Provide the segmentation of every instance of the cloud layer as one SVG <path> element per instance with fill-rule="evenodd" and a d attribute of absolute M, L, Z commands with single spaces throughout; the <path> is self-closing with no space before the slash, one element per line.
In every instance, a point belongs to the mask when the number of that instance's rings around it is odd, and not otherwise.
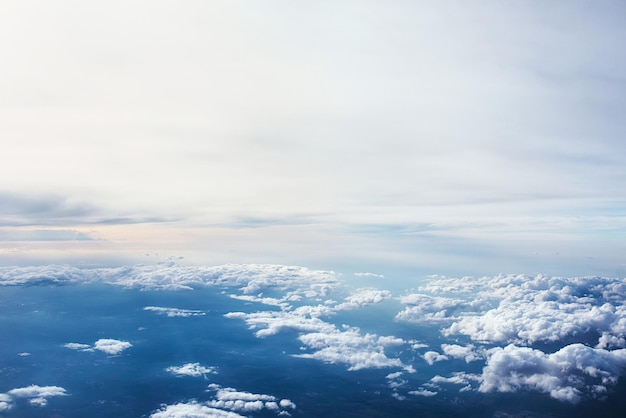
<path fill-rule="evenodd" d="M 5 157 L 0 175 L 0 238 L 68 237 L 67 231 L 106 239 L 68 249 L 64 242 L 37 246 L 29 255 L 44 260 L 52 254 L 82 260 L 87 248 L 106 261 L 113 249 L 137 263 L 146 248 L 185 252 L 200 262 L 305 261 L 365 261 L 359 268 L 378 271 L 375 261 L 453 269 L 456 263 L 479 272 L 486 267 L 478 255 L 490 260 L 489 271 L 509 270 L 513 259 L 517 271 L 544 271 L 534 266 L 579 267 L 623 272 L 624 185 L 626 178 L 625 128 L 618 110 L 626 107 L 621 41 L 626 35 L 622 2 L 608 2 L 594 8 L 589 3 L 489 2 L 483 8 L 458 0 L 443 7 L 439 2 L 324 2 L 314 6 L 283 1 L 251 5 L 238 0 L 214 4 L 193 0 L 177 5 L 136 0 L 120 15 L 112 2 L 106 6 L 32 0 L 16 4 L 0 18 L 3 59 L 0 116 Z M 38 225 L 60 228 L 64 233 L 31 234 L 18 228 Z M 14 263 L 14 254 L 1 258 Z"/>
<path fill-rule="evenodd" d="M 172 264 L 109 269 L 81 269 L 59 266 L 0 269 L 0 281 L 3 285 L 68 284 L 95 281 L 137 289 L 192 291 L 202 287 L 211 287 L 243 310 L 224 313 L 226 320 L 243 321 L 256 337 L 282 341 L 278 333 L 295 342 L 280 353 L 302 360 L 341 365 L 349 372 L 386 368 L 383 386 L 397 399 L 413 396 L 432 397 L 443 391 L 460 391 L 479 395 L 494 392 L 538 392 L 562 402 L 576 403 L 584 400 L 605 398 L 626 374 L 626 286 L 623 279 L 604 277 L 563 277 L 515 275 L 451 278 L 435 276 L 421 280 L 415 290 L 396 295 L 392 291 L 378 288 L 353 288 L 340 281 L 333 272 L 277 265 L 229 265 L 213 267 L 191 267 Z M 177 413 L 187 410 L 208 414 L 217 409 L 243 415 L 256 411 L 290 413 L 289 401 L 213 385 L 209 388 L 215 395 L 207 402 L 167 405 L 154 414 Z M 129 341 L 105 338 L 90 344 L 71 342 L 64 345 L 69 349 L 119 355 L 133 346 Z M 195 361 L 166 368 L 173 376 L 205 377 L 217 370 Z M 207 311 L 146 305 L 145 311 L 176 317 L 198 316 L 200 321 Z M 6 392 L 0 399 L 0 408 L 9 408 L 20 395 L 42 405 L 48 395 L 37 396 L 36 387 L 31 391 Z M 349 323 L 362 315 L 366 320 L 376 314 L 376 321 L 363 320 L 357 327 Z M 405 336 L 424 334 L 426 343 Z M 398 337 L 393 330 L 403 330 L 405 337 Z M 369 325 L 379 326 L 375 333 Z"/>

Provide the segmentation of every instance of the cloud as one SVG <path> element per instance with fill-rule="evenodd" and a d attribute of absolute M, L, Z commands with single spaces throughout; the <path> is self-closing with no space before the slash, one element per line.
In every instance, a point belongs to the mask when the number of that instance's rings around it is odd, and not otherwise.
<path fill-rule="evenodd" d="M 0 412 L 1 412 L 7 411 L 12 408 L 13 404 L 12 401 L 12 397 L 6 394 L 0 393 Z"/>
<path fill-rule="evenodd" d="M 527 347 L 519 347 L 511 344 L 503 348 L 492 349 L 483 372 L 483 381 L 479 388 L 480 392 L 513 392 L 521 390 L 534 390 L 549 394 L 552 398 L 572 403 L 576 403 L 585 398 L 603 398 L 609 386 L 616 384 L 626 367 L 626 348 L 612 351 L 589 347 L 582 344 L 574 344 L 568 345 L 554 353 L 549 354 Z"/>
<path fill-rule="evenodd" d="M 32 405 L 43 407 L 47 405 L 48 400 L 47 399 L 51 397 L 63 396 L 67 396 L 67 392 L 64 388 L 56 386 L 46 386 L 30 385 L 30 386 L 12 389 L 5 394 L 0 394 L 0 412 L 4 410 L 5 411 L 11 409 L 15 398 L 26 399 Z"/>
<path fill-rule="evenodd" d="M 454 384 L 465 385 L 472 381 L 476 382 L 480 382 L 484 379 L 479 375 L 466 373 L 464 372 L 454 372 L 451 377 L 445 377 L 437 375 L 429 380 L 435 384 L 442 383 Z"/>
<path fill-rule="evenodd" d="M 314 352 L 294 355 L 296 357 L 313 359 L 329 363 L 339 363 L 348 365 L 348 370 L 357 370 L 368 368 L 400 367 L 413 372 L 411 367 L 402 363 L 399 359 L 389 358 L 384 351 L 385 347 L 394 346 L 407 343 L 401 339 L 388 336 L 380 336 L 372 334 L 361 335 L 359 328 L 351 328 L 341 331 L 333 324 L 323 321 L 320 316 L 333 314 L 333 309 L 323 305 L 317 306 L 302 306 L 290 311 L 265 311 L 252 313 L 232 312 L 224 316 L 228 318 L 245 320 L 251 329 L 256 329 L 256 336 L 262 338 L 270 336 L 286 330 L 300 332 L 298 339 L 304 344 L 303 350 L 310 349 Z"/>
<path fill-rule="evenodd" d="M 2 229 L 0 232 L 0 241 L 71 241 L 88 241 L 93 239 L 88 234 L 76 230 L 58 229 L 39 229 L 35 230 L 15 229 Z"/>
<path fill-rule="evenodd" d="M 104 352 L 111 355 L 116 355 L 129 348 L 132 347 L 132 344 L 126 341 L 122 341 L 113 339 L 100 339 L 95 342 L 94 347 L 96 349 Z"/>
<path fill-rule="evenodd" d="M 111 216 L 111 209 L 106 211 L 91 203 L 68 196 L 52 194 L 13 192 L 15 191 L 0 191 L 0 200 L 3 204 L 0 208 L 0 226 L 9 227 L 40 226 L 95 225 L 127 224 L 169 222 L 176 220 L 170 217 L 150 216 Z M 89 236 L 79 232 L 61 229 L 57 230 L 31 230 L 9 229 L 0 232 L 0 240 L 30 241 L 49 240 L 89 240 Z"/>
<path fill-rule="evenodd" d="M 404 373 L 400 371 L 398 372 L 389 373 L 386 377 L 388 379 L 395 379 L 401 377 L 403 374 Z"/>
<path fill-rule="evenodd" d="M 319 316 L 326 315 L 333 313 L 331 309 L 322 305 L 316 307 L 306 306 L 297 308 L 292 311 L 264 311 L 252 313 L 233 312 L 223 315 L 227 318 L 236 319 L 244 319 L 251 329 L 257 329 L 255 335 L 261 338 L 270 336 L 286 330 L 301 332 L 334 332 L 335 326 L 320 319 Z"/>
<path fill-rule="evenodd" d="M 456 297 L 433 296 L 426 294 L 412 294 L 400 299 L 410 306 L 395 316 L 397 320 L 420 323 L 431 321 L 448 322 L 449 326 L 443 329 L 444 336 L 465 335 L 478 342 L 489 343 L 515 343 L 519 345 L 531 345 L 539 342 L 564 343 L 576 341 L 590 344 L 594 343 L 600 348 L 620 348 L 626 346 L 626 287 L 621 279 L 601 277 L 579 277 L 565 278 L 561 277 L 514 275 L 501 275 L 492 277 L 452 279 L 435 277 L 419 289 L 436 294 L 454 294 Z"/>
<path fill-rule="evenodd" d="M 73 223 L 78 219 L 91 216 L 96 214 L 97 210 L 90 205 L 57 195 L 27 194 L 4 191 L 0 191 L 0 199 L 3 203 L 0 210 L 0 226 L 50 225 L 61 224 L 69 221 Z"/>
<path fill-rule="evenodd" d="M 407 392 L 412 395 L 426 397 L 432 397 L 438 394 L 438 392 L 428 390 L 424 388 L 419 388 L 419 389 L 412 391 Z"/>
<path fill-rule="evenodd" d="M 244 418 L 246 417 L 232 412 L 214 408 L 195 402 L 188 403 L 181 403 L 170 405 L 163 405 L 160 410 L 151 414 L 150 418 Z"/>
<path fill-rule="evenodd" d="M 383 277 L 384 279 L 384 275 L 380 274 L 373 273 L 367 272 L 358 272 L 354 273 L 354 276 L 359 277 L 378 278 L 382 279 Z"/>
<path fill-rule="evenodd" d="M 395 316 L 397 320 L 411 322 L 431 322 L 448 321 L 454 318 L 454 313 L 468 307 L 469 303 L 464 300 L 444 297 L 432 296 L 424 294 L 410 294 L 400 298 L 401 303 L 409 306 Z"/>
<path fill-rule="evenodd" d="M 239 412 L 251 413 L 267 409 L 278 413 L 285 412 L 296 409 L 296 405 L 291 401 L 287 399 L 277 399 L 274 395 L 258 394 L 247 392 L 239 391 L 233 388 L 223 388 L 215 384 L 213 384 L 208 387 L 216 392 L 215 399 L 207 403 L 213 407 Z"/>
<path fill-rule="evenodd" d="M 84 351 L 94 351 L 94 349 L 91 345 L 87 344 L 79 343 L 68 343 L 64 344 L 64 347 L 75 350 Z"/>
<path fill-rule="evenodd" d="M 599 277 L 562 277 L 515 275 L 499 275 L 494 277 L 460 278 L 433 277 L 418 289 L 424 293 L 407 295 L 400 301 L 411 306 L 397 315 L 396 319 L 419 323 L 432 321 L 432 313 L 443 312 L 436 319 L 449 324 L 442 329 L 442 337 L 466 336 L 478 344 L 486 344 L 491 347 L 445 343 L 441 345 L 443 355 L 433 350 L 424 354 L 424 359 L 431 364 L 446 358 L 462 359 L 469 363 L 482 360 L 486 362 L 481 376 L 458 372 L 449 377 L 436 376 L 430 381 L 435 384 L 450 383 L 465 385 L 461 390 L 474 390 L 473 382 L 480 382 L 480 392 L 494 392 L 539 391 L 561 401 L 575 403 L 585 399 L 603 398 L 626 371 L 626 287 L 622 279 Z M 554 352 L 545 352 L 540 349 L 546 346 L 538 343 L 549 343 L 558 349 Z M 509 344 L 504 347 L 492 347 L 500 343 Z"/>
<path fill-rule="evenodd" d="M 194 310 L 175 308 L 160 307 L 152 306 L 148 306 L 144 307 L 144 311 L 150 311 L 165 315 L 169 317 L 183 317 L 202 316 L 207 315 L 205 311 L 198 310 Z"/>
<path fill-rule="evenodd" d="M 621 280 L 596 277 L 553 278 L 539 275 L 535 277 L 509 275 L 484 279 L 484 289 L 475 294 L 477 299 L 491 300 L 495 307 L 475 314 L 470 312 L 461 317 L 445 330 L 446 335 L 465 334 L 477 341 L 498 342 L 508 342 L 530 344 L 537 342 L 555 342 L 575 337 L 584 343 L 600 334 L 604 336 L 602 342 L 598 340 L 598 344 L 609 344 L 613 341 L 619 344 L 619 339 L 624 337 L 626 330 L 626 309 L 623 304 L 626 300 L 626 289 Z"/>
<path fill-rule="evenodd" d="M 309 229 L 331 229 L 346 253 L 357 251 L 335 226 L 350 218 L 375 223 L 434 224 L 452 220 L 458 235 L 472 235 L 464 250 L 471 255 L 477 241 L 503 242 L 522 231 L 541 239 L 541 233 L 525 226 L 515 231 L 529 206 L 567 222 L 573 212 L 586 219 L 593 211 L 620 211 L 624 168 L 623 122 L 610 110 L 624 108 L 619 40 L 625 35 L 618 18 L 624 10 L 619 1 L 595 11 L 579 4 L 565 8 L 509 3 L 482 13 L 461 1 L 448 8 L 434 3 L 403 2 L 384 7 L 379 2 L 367 2 L 358 15 L 330 1 L 311 10 L 304 5 L 261 4 L 249 9 L 227 1 L 213 17 L 199 1 L 180 8 L 154 10 L 146 21 L 141 3 L 129 5 L 124 16 L 89 5 L 71 14 L 45 9 L 55 20 L 30 15 L 26 6 L 16 6 L 16 13 L 0 19 L 8 33 L 16 33 L 28 23 L 35 29 L 6 52 L 7 83 L 0 92 L 8 100 L 0 115 L 8 139 L 0 178 L 10 178 L 12 187 L 32 197 L 42 190 L 64 190 L 89 197 L 88 211 L 112 201 L 123 213 L 139 205 L 163 214 L 181 213 L 186 227 L 199 219 L 220 224 L 252 214 L 247 225 L 299 217 L 317 207 L 320 221 Z M 71 225 L 82 219 L 81 204 L 52 202 L 42 221 L 54 214 Z M 258 240 L 262 243 L 290 242 L 284 235 L 297 235 L 305 229 L 276 228 L 275 241 Z M 415 256 L 412 237 L 400 233 L 393 243 Z M 75 138 L 108 139 L 97 151 Z M 217 241 L 212 235 L 188 234 L 204 245 Z M 384 242 L 371 253 L 400 254 Z M 111 72 L 103 72 L 92 54 L 104 57 Z M 27 213 L 34 203 L 22 202 L 11 213 Z M 569 236 L 584 237 L 586 229 L 579 223 Z M 331 240 L 327 239 L 309 248 L 317 255 Z M 209 121 L 202 117 L 216 109 L 220 115 Z M 223 178 L 229 181 L 206 183 L 203 178 Z M 302 254 L 302 239 L 290 252 Z M 355 32 L 365 48 L 354 48 Z M 91 74 L 80 86 L 69 82 Z M 606 225 L 624 218 L 613 213 Z M 63 100 L 76 104 L 79 109 L 60 105 Z M 111 101 L 96 101 L 104 91 Z M 251 25 L 239 27 L 243 15 Z M 206 16 L 205 24 L 197 23 L 197 16 Z M 583 238 L 569 245 L 585 246 Z M 614 245 L 600 238 L 604 249 Z M 414 114 L 422 115 L 420 124 L 414 122 Z M 99 30 L 86 30 L 85 21 Z M 33 51 L 26 60 L 20 51 Z M 486 235 L 481 224 L 492 225 Z M 605 198 L 608 208 L 599 210 Z M 142 114 L 129 121 L 127 115 Z"/>
<path fill-rule="evenodd" d="M 345 298 L 345 302 L 337 306 L 336 309 L 343 310 L 356 309 L 365 306 L 382 302 L 391 298 L 391 294 L 388 290 L 368 289 L 357 289 L 349 296 Z"/>
<path fill-rule="evenodd" d="M 217 372 L 215 367 L 206 367 L 202 366 L 198 363 L 187 363 L 182 366 L 173 366 L 166 368 L 166 371 L 171 373 L 177 376 L 184 376 L 197 377 L 204 376 L 207 374 L 216 374 Z"/>
<path fill-rule="evenodd" d="M 275 413 L 280 416 L 286 415 L 289 416 L 291 411 L 296 410 L 296 404 L 288 399 L 280 399 L 275 396 L 241 391 L 228 387 L 225 388 L 217 384 L 209 384 L 209 391 L 215 392 L 214 399 L 201 403 L 194 401 L 187 403 L 181 403 L 170 405 L 163 405 L 160 409 L 149 416 L 153 418 L 241 418 L 247 416 L 251 413 L 259 412 L 265 410 Z M 246 415 L 238 415 L 242 413 Z"/>
<path fill-rule="evenodd" d="M 410 372 L 414 371 L 412 367 L 404 364 L 397 358 L 389 358 L 385 353 L 385 346 L 396 345 L 402 341 L 395 338 L 380 337 L 374 334 L 361 334 L 359 329 L 351 328 L 344 331 L 334 330 L 330 332 L 315 332 L 303 334 L 298 337 L 299 340 L 314 351 L 310 353 L 295 355 L 295 357 L 314 359 L 328 363 L 342 363 L 348 365 L 349 371 L 371 368 L 382 368 L 397 367 L 402 368 Z"/>
<path fill-rule="evenodd" d="M 441 346 L 444 353 L 446 355 L 449 357 L 459 359 L 464 359 L 468 363 L 478 360 L 483 359 L 484 355 L 476 351 L 474 345 L 470 344 L 466 346 L 463 346 L 455 344 L 442 344 Z"/>
<path fill-rule="evenodd" d="M 434 351 L 428 351 L 422 355 L 424 359 L 429 365 L 433 365 L 435 362 L 444 361 L 450 359 L 446 356 Z"/>
<path fill-rule="evenodd" d="M 276 265 L 250 264 L 246 265 L 230 264 L 218 266 L 189 266 L 168 262 L 155 265 L 140 265 L 110 268 L 81 268 L 64 265 L 54 265 L 19 267 L 0 267 L 0 285 L 54 284 L 94 282 L 101 282 L 130 288 L 151 289 L 188 290 L 195 287 L 210 286 L 236 288 L 246 294 L 254 294 L 264 290 L 293 291 L 292 297 L 299 295 L 309 298 L 322 297 L 330 293 L 339 283 L 333 271 L 309 270 L 304 267 Z"/>
<path fill-rule="evenodd" d="M 94 350 L 98 350 L 106 353 L 112 355 L 116 355 L 133 346 L 130 342 L 113 339 L 100 339 L 95 342 L 93 346 L 87 344 L 77 343 L 68 343 L 63 346 L 70 349 L 82 351 L 93 352 Z"/>
<path fill-rule="evenodd" d="M 279 299 L 270 297 L 264 297 L 248 295 L 230 295 L 231 298 L 249 302 L 261 303 L 267 305 L 280 307 L 285 309 L 291 306 L 287 302 L 290 298 L 288 297 Z"/>

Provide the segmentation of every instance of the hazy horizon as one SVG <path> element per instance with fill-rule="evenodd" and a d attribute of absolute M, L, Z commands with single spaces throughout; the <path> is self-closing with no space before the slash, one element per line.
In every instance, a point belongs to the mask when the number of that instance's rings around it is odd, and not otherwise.
<path fill-rule="evenodd" d="M 304 2 L 220 0 L 83 2 L 79 1 L 9 0 L 0 5 L 0 330 L 0 417 L 79 417 L 224 418 L 290 416 L 460 416 L 506 418 L 621 416 L 626 370 L 626 124 L 622 113 L 626 106 L 626 3 L 574 1 L 349 0 Z"/>

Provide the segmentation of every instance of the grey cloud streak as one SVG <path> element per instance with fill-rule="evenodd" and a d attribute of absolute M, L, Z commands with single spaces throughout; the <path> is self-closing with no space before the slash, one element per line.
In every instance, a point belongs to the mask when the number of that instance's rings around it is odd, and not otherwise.
<path fill-rule="evenodd" d="M 179 219 L 172 217 L 168 218 L 159 216 L 111 216 L 111 211 L 103 207 L 97 207 L 93 204 L 87 203 L 84 199 L 54 194 L 19 193 L 4 191 L 0 191 L 0 227 L 49 226 L 100 225 L 118 225 L 144 223 L 174 222 Z M 20 237 L 18 232 L 12 232 L 17 241 L 29 238 L 27 233 Z"/>

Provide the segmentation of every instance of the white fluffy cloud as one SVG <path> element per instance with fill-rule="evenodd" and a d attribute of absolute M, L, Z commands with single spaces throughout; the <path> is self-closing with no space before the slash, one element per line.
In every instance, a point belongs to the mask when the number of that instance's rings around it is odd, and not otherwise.
<path fill-rule="evenodd" d="M 0 412 L 7 411 L 12 408 L 12 399 L 9 395 L 1 393 L 0 394 Z"/>
<path fill-rule="evenodd" d="M 569 341 L 573 338 L 588 344 L 594 337 L 599 348 L 620 348 L 626 346 L 626 285 L 619 279 L 592 277 L 559 278 L 539 275 L 535 277 L 520 275 L 502 275 L 494 277 L 452 279 L 448 278 L 435 278 L 419 289 L 433 294 L 414 294 L 401 298 L 401 302 L 410 306 L 396 316 L 397 320 L 416 322 L 438 320 L 450 323 L 443 333 L 449 336 L 457 334 L 465 335 L 478 342 L 499 343 L 533 344 L 539 342 L 550 342 Z M 437 294 L 455 295 L 451 296 L 438 296 Z"/>
<path fill-rule="evenodd" d="M 460 359 L 464 359 L 468 363 L 484 358 L 484 354 L 476 350 L 474 345 L 470 344 L 466 346 L 463 346 L 455 344 L 442 344 L 441 346 L 443 351 L 446 356 L 453 358 Z"/>
<path fill-rule="evenodd" d="M 244 319 L 251 329 L 256 329 L 256 334 L 259 338 L 273 335 L 285 330 L 296 331 L 300 333 L 299 340 L 305 345 L 304 350 L 310 349 L 314 352 L 295 355 L 297 357 L 314 359 L 330 363 L 340 363 L 348 365 L 348 370 L 357 370 L 365 368 L 400 367 L 410 371 L 414 370 L 409 366 L 404 364 L 398 359 L 388 358 L 384 351 L 385 347 L 406 344 L 403 340 L 393 337 L 370 334 L 362 335 L 357 328 L 349 328 L 342 331 L 332 324 L 321 320 L 319 316 L 332 314 L 333 310 L 327 306 L 320 305 L 316 306 L 303 306 L 291 311 L 267 311 L 252 313 L 235 312 L 226 314 L 227 318 Z"/>
<path fill-rule="evenodd" d="M 11 409 L 16 398 L 25 399 L 32 405 L 39 406 L 46 406 L 48 401 L 47 399 L 51 397 L 63 396 L 67 396 L 67 392 L 64 388 L 56 386 L 46 386 L 30 385 L 30 386 L 12 389 L 5 394 L 0 394 L 0 412 Z"/>
<path fill-rule="evenodd" d="M 175 308 L 160 307 L 152 306 L 148 306 L 144 307 L 144 311 L 150 311 L 165 315 L 169 317 L 183 317 L 202 316 L 206 315 L 206 311 Z"/>
<path fill-rule="evenodd" d="M 296 409 L 296 404 L 288 399 L 280 399 L 271 395 L 241 391 L 227 387 L 225 388 L 217 384 L 209 384 L 209 390 L 215 393 L 214 399 L 201 403 L 194 401 L 186 403 L 179 403 L 171 405 L 164 405 L 157 411 L 150 415 L 151 418 L 243 418 L 249 414 L 265 410 L 270 411 L 279 415 L 291 415 L 291 412 Z M 246 414 L 241 416 L 239 413 Z"/>
<path fill-rule="evenodd" d="M 67 348 L 82 351 L 91 351 L 98 350 L 106 353 L 112 355 L 117 355 L 132 346 L 131 342 L 113 339 L 100 339 L 95 342 L 93 346 L 88 344 L 78 343 L 68 343 L 64 345 Z"/>
<path fill-rule="evenodd" d="M 435 351 L 427 351 L 422 356 L 426 362 L 430 365 L 432 365 L 436 362 L 447 360 L 449 359 L 448 357 L 439 353 Z"/>
<path fill-rule="evenodd" d="M 173 366 L 166 368 L 166 371 L 178 376 L 184 376 L 197 377 L 204 376 L 207 374 L 213 374 L 217 373 L 215 367 L 208 367 L 202 366 L 198 363 L 188 363 L 181 366 Z"/>
<path fill-rule="evenodd" d="M 331 314 L 332 310 L 326 306 L 320 305 L 316 307 L 308 306 L 300 307 L 292 311 L 263 311 L 254 313 L 232 312 L 225 315 L 225 317 L 229 318 L 245 320 L 249 327 L 256 330 L 256 337 L 265 337 L 274 335 L 284 330 L 290 330 L 300 332 L 331 332 L 335 329 L 334 325 L 328 323 L 320 319 L 319 316 Z"/>
<path fill-rule="evenodd" d="M 345 298 L 345 302 L 337 306 L 337 309 L 356 309 L 367 305 L 379 303 L 383 301 L 391 298 L 391 292 L 384 290 L 372 289 L 366 288 L 368 289 L 358 289 L 349 296 Z"/>
<path fill-rule="evenodd" d="M 236 413 L 214 408 L 195 402 L 188 403 L 181 403 L 170 405 L 163 405 L 160 410 L 151 414 L 150 418 L 245 418 L 245 417 Z"/>
<path fill-rule="evenodd" d="M 348 365 L 348 370 L 358 370 L 368 368 L 377 368 L 398 367 L 413 372 L 413 368 L 404 364 L 397 358 L 389 358 L 384 352 L 385 347 L 391 345 L 397 345 L 399 341 L 394 338 L 390 339 L 372 334 L 361 335 L 360 331 L 354 328 L 343 331 L 336 331 L 324 333 L 316 332 L 299 335 L 299 340 L 314 351 L 310 353 L 295 355 L 297 357 L 314 359 L 329 363 L 342 363 Z"/>
<path fill-rule="evenodd" d="M 291 410 L 296 409 L 295 403 L 288 399 L 279 399 L 271 395 L 251 393 L 237 390 L 233 388 L 223 388 L 215 384 L 213 384 L 208 387 L 216 392 L 215 399 L 207 403 L 212 407 L 239 412 L 249 413 L 259 411 L 266 409 L 279 413 Z"/>
<path fill-rule="evenodd" d="M 459 299 L 426 295 L 427 294 L 410 294 L 400 298 L 400 302 L 409 306 L 396 315 L 396 319 L 409 322 L 428 322 L 447 321 L 455 318 L 454 314 L 459 311 L 467 307 L 469 303 L 463 300 Z"/>
<path fill-rule="evenodd" d="M 570 278 L 516 275 L 500 275 L 495 277 L 469 278 L 454 278 L 434 277 L 425 285 L 418 288 L 422 293 L 410 294 L 400 299 L 407 307 L 395 319 L 424 324 L 435 320 L 449 324 L 442 329 L 442 337 L 466 336 L 477 343 L 492 345 L 501 343 L 510 344 L 505 347 L 488 348 L 474 344 L 463 345 L 448 343 L 440 344 L 444 354 L 433 351 L 426 352 L 422 357 L 430 364 L 447 358 L 462 359 L 468 362 L 486 360 L 486 365 L 480 378 L 480 392 L 533 390 L 543 392 L 560 401 L 576 402 L 586 398 L 602 397 L 626 370 L 626 285 L 623 280 L 599 277 L 576 277 Z M 471 375 L 459 372 L 449 377 L 436 376 L 430 381 L 435 384 L 452 383 L 464 385 L 461 390 L 473 390 Z M 536 343 L 549 342 L 562 348 L 553 353 L 544 353 Z"/>
<path fill-rule="evenodd" d="M 113 339 L 100 339 L 95 342 L 94 347 L 96 349 L 112 355 L 116 355 L 129 348 L 132 347 L 132 344 L 126 341 L 117 340 Z"/>
<path fill-rule="evenodd" d="M 626 368 L 626 348 L 612 351 L 590 347 L 580 344 L 570 344 L 554 353 L 548 354 L 532 348 L 509 345 L 504 348 L 496 348 L 492 350 L 483 373 L 483 381 L 479 389 L 483 392 L 497 391 L 504 392 L 513 392 L 521 389 L 545 392 L 555 399 L 575 403 L 586 397 L 594 397 L 603 396 L 607 391 L 607 386 L 615 384 Z"/>

